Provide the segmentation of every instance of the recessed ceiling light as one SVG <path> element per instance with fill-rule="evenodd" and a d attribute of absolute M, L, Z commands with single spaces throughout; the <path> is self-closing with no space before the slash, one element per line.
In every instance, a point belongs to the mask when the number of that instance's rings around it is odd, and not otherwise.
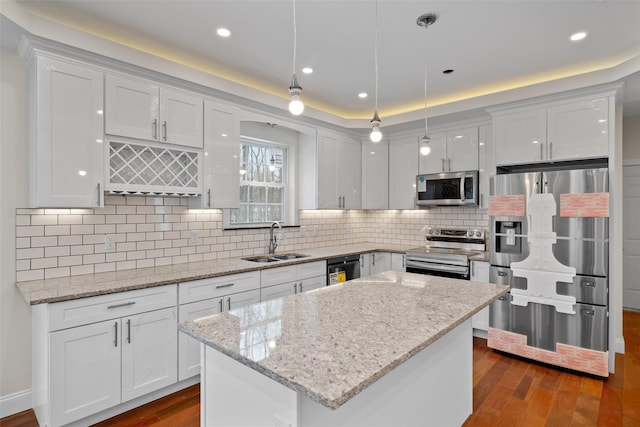
<path fill-rule="evenodd" d="M 225 28 L 219 28 L 218 30 L 217 28 L 217 33 L 220 37 L 224 37 L 225 38 L 230 36 L 231 35 L 231 31 Z"/>
<path fill-rule="evenodd" d="M 358 97 L 363 99 L 366 98 L 367 98 L 368 94 L 366 92 L 362 92 L 358 94 Z"/>
<path fill-rule="evenodd" d="M 306 74 L 310 74 L 313 73 L 313 69 L 310 67 L 306 67 L 302 69 L 302 72 Z"/>
<path fill-rule="evenodd" d="M 577 41 L 581 40 L 585 38 L 587 34 L 586 32 L 578 32 L 570 36 L 570 40 L 573 41 Z"/>
<path fill-rule="evenodd" d="M 446 74 L 450 74 L 454 72 L 454 70 L 452 69 L 446 69 L 441 73 Z"/>

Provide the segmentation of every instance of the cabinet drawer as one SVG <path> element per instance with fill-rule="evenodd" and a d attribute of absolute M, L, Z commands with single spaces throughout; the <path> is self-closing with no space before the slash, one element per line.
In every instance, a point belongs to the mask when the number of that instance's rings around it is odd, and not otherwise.
<path fill-rule="evenodd" d="M 261 286 L 263 287 L 295 281 L 297 278 L 297 265 L 291 265 L 277 268 L 262 270 L 261 273 Z"/>
<path fill-rule="evenodd" d="M 183 304 L 240 292 L 260 288 L 260 271 L 243 273 L 185 282 L 179 284 L 179 303 Z"/>
<path fill-rule="evenodd" d="M 297 280 L 303 279 L 320 276 L 326 276 L 327 272 L 326 261 L 319 261 L 315 262 L 312 262 L 301 264 L 296 265 L 297 269 Z"/>
<path fill-rule="evenodd" d="M 177 305 L 177 298 L 176 285 L 169 285 L 85 298 L 50 304 L 49 311 L 49 331 L 53 331 L 102 321 L 106 320 L 169 307 Z"/>

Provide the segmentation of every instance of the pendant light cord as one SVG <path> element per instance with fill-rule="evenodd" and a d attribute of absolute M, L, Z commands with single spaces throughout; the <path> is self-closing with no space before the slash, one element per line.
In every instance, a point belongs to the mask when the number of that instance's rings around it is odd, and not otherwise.
<path fill-rule="evenodd" d="M 293 46 L 293 55 L 292 74 L 295 75 L 296 73 L 296 64 L 297 42 L 297 32 L 296 17 L 296 13 L 295 0 L 292 1 L 293 13 L 293 36 L 294 41 Z"/>
<path fill-rule="evenodd" d="M 378 112 L 378 1 L 376 0 L 375 5 L 375 30 L 374 51 L 375 73 L 375 111 Z"/>
<path fill-rule="evenodd" d="M 428 137 L 427 113 L 427 42 L 428 38 L 426 34 L 426 29 L 429 27 L 425 27 L 425 32 L 424 55 L 424 107 L 425 129 L 425 136 Z"/>

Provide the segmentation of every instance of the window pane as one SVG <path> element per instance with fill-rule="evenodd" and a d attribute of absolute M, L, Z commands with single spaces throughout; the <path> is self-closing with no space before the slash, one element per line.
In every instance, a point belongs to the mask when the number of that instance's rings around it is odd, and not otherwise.
<path fill-rule="evenodd" d="M 251 205 L 249 208 L 249 218 L 248 222 L 254 223 L 265 222 L 267 221 L 266 212 L 266 205 Z"/>
<path fill-rule="evenodd" d="M 281 203 L 283 202 L 283 198 L 284 188 L 269 187 L 268 192 L 268 198 L 267 202 L 270 203 Z"/>
<path fill-rule="evenodd" d="M 249 200 L 249 186 L 247 185 L 241 185 L 240 188 L 240 202 L 243 203 L 247 203 Z"/>
<path fill-rule="evenodd" d="M 262 187 L 252 186 L 250 188 L 249 201 L 252 203 L 266 203 L 266 187 Z"/>
<path fill-rule="evenodd" d="M 234 209 L 230 211 L 230 222 L 233 223 L 247 223 L 248 221 L 248 206 L 246 205 L 240 205 L 239 209 Z"/>
<path fill-rule="evenodd" d="M 268 221 L 278 221 L 282 220 L 282 214 L 281 205 L 268 205 L 267 208 L 267 213 Z"/>

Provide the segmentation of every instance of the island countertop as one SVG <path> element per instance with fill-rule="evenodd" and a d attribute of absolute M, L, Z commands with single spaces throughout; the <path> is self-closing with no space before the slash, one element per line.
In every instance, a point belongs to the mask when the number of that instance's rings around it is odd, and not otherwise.
<path fill-rule="evenodd" d="M 509 290 L 507 286 L 416 274 L 389 271 L 379 274 L 279 299 L 272 300 L 179 324 L 180 330 L 249 367 L 331 409 L 336 409 L 380 378 L 443 336 Z"/>

